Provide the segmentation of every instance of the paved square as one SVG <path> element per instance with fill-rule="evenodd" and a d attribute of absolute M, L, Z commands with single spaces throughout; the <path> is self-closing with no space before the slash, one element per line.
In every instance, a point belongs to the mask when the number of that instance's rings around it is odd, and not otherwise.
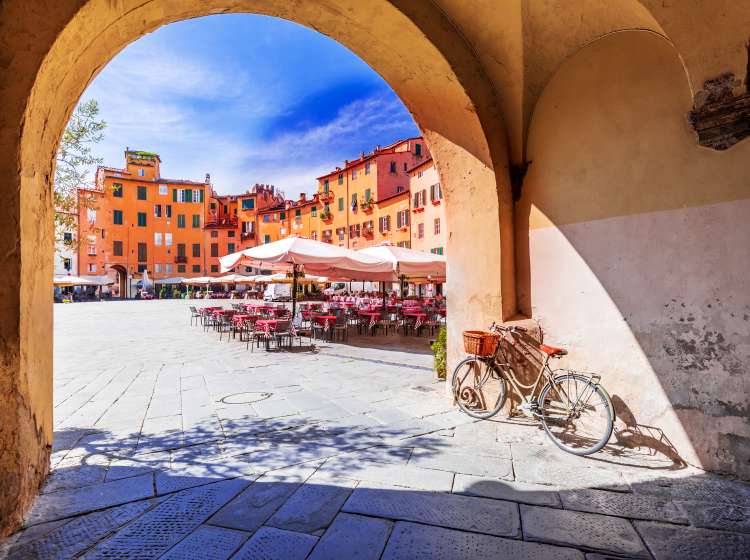
<path fill-rule="evenodd" d="M 587 459 L 558 451 L 529 421 L 474 421 L 454 410 L 442 383 L 434 383 L 426 338 L 352 337 L 346 345 L 323 343 L 314 351 L 305 347 L 289 352 L 247 351 L 245 343 L 189 324 L 188 301 L 136 301 L 55 305 L 55 434 L 51 473 L 22 530 L 0 544 L 0 558 L 21 559 L 84 558 L 222 559 L 257 558 L 549 558 L 574 559 L 611 555 L 650 558 L 747 558 L 750 554 L 750 485 L 674 464 L 651 449 L 631 450 L 613 445 Z"/>

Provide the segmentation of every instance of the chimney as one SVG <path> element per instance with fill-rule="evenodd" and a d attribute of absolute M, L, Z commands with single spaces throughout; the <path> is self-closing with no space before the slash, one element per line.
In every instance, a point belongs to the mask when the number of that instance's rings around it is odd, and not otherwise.
<path fill-rule="evenodd" d="M 211 180 L 210 175 L 209 173 L 206 173 L 205 178 L 205 182 L 206 184 L 210 184 Z"/>
<path fill-rule="evenodd" d="M 305 202 L 306 200 L 306 193 L 302 192 L 301 194 L 300 192 L 300 196 L 299 198 L 300 202 Z"/>

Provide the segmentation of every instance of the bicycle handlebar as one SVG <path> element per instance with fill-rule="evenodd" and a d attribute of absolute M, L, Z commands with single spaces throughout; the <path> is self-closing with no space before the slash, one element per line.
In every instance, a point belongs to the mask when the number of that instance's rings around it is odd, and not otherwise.
<path fill-rule="evenodd" d="M 492 332 L 497 332 L 520 333 L 524 333 L 528 331 L 525 328 L 520 326 L 506 326 L 498 324 L 493 322 L 489 330 Z"/>

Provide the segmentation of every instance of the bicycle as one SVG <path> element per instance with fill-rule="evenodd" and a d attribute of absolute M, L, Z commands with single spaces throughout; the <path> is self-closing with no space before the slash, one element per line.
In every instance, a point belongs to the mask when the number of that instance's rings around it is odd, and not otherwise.
<path fill-rule="evenodd" d="M 534 382 L 527 386 L 519 381 L 500 343 L 507 335 L 511 337 L 510 344 L 515 344 L 515 334 L 526 332 L 524 328 L 516 326 L 506 327 L 493 323 L 489 330 L 496 339 L 490 343 L 486 355 L 474 355 L 466 358 L 458 364 L 454 370 L 451 383 L 454 401 L 464 413 L 476 418 L 487 419 L 499 412 L 506 400 L 509 386 L 521 399 L 521 411 L 539 420 L 548 436 L 562 450 L 577 455 L 589 455 L 601 450 L 611 437 L 615 418 L 615 412 L 609 395 L 600 382 L 601 376 L 570 370 L 552 370 L 549 364 L 551 359 L 559 358 L 567 354 L 566 350 L 542 344 L 536 345 L 545 357 Z M 540 390 L 542 379 L 547 382 Z M 526 395 L 521 389 L 531 390 Z"/>

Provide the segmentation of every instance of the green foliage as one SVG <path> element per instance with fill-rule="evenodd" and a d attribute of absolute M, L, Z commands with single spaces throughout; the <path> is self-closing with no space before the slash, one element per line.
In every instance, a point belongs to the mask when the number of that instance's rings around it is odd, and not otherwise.
<path fill-rule="evenodd" d="M 98 104 L 94 99 L 81 103 L 77 106 L 61 138 L 56 157 L 53 197 L 55 211 L 56 241 L 63 242 L 63 232 L 76 230 L 79 204 L 87 208 L 93 208 L 94 202 L 93 197 L 78 197 L 77 188 L 91 186 L 87 179 L 91 172 L 91 166 L 102 164 L 103 158 L 93 156 L 92 147 L 102 140 L 106 122 L 97 119 L 99 112 Z M 77 240 L 65 243 L 72 246 Z"/>
<path fill-rule="evenodd" d="M 167 295 L 167 289 L 163 284 L 159 292 L 159 299 L 166 299 Z"/>
<path fill-rule="evenodd" d="M 446 369 L 447 347 L 447 331 L 445 327 L 443 327 L 439 330 L 438 337 L 432 345 L 432 347 L 434 358 L 434 368 L 439 379 L 446 379 Z"/>

